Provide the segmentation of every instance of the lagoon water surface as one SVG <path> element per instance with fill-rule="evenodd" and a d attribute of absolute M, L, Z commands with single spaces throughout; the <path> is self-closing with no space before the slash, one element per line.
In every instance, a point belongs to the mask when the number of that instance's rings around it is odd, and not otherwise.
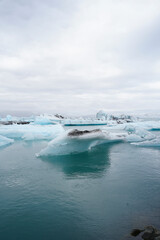
<path fill-rule="evenodd" d="M 132 228 L 141 227 L 148 225 L 154 225 L 159 228 L 160 218 L 160 148 L 142 148 L 126 143 L 114 143 L 96 147 L 94 150 L 76 155 L 60 156 L 55 156 L 48 158 L 36 158 L 35 154 L 45 147 L 47 142 L 43 141 L 26 143 L 22 141 L 16 141 L 13 145 L 0 149 L 0 240 L 49 240 L 53 239 L 58 240 L 79 240 L 84 239 L 91 240 L 102 239 L 113 240 L 130 239 L 129 234 Z"/>

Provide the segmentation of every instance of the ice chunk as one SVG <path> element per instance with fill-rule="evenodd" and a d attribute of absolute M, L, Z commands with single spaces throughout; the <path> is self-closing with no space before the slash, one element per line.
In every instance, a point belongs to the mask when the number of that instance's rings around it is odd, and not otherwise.
<path fill-rule="evenodd" d="M 143 147 L 160 147 L 160 137 L 154 139 L 153 140 L 140 142 L 138 143 L 132 143 L 132 144 Z"/>
<path fill-rule="evenodd" d="M 130 132 L 134 131 L 134 129 L 139 127 L 140 128 L 150 131 L 155 131 L 153 130 L 159 131 L 160 129 L 160 121 L 140 121 L 129 123 L 125 122 L 122 124 L 118 124 L 114 121 L 107 121 L 107 127 L 110 127 L 110 129 L 121 129 L 121 130 L 123 129 L 129 132 L 130 130 Z"/>
<path fill-rule="evenodd" d="M 35 140 L 48 139 L 50 140 L 56 137 L 56 136 L 64 131 L 63 127 L 60 124 L 54 125 L 43 126 L 39 125 L 30 125 L 32 124 L 26 125 L 18 125 L 14 124 L 16 125 L 6 125 L 8 126 L 2 125 L 0 127 L 0 134 L 9 138 L 19 139 L 20 138 L 26 140 Z"/>
<path fill-rule="evenodd" d="M 98 145 L 113 142 L 121 141 L 125 139 L 126 135 L 127 134 L 114 133 L 110 133 L 104 130 L 100 130 L 95 129 L 97 130 L 87 131 L 79 131 L 77 130 L 67 131 L 60 136 L 50 142 L 46 148 L 40 151 L 40 153 L 36 155 L 39 156 L 61 155 L 73 154 L 87 151 Z"/>
<path fill-rule="evenodd" d="M 53 124 L 51 120 L 47 118 L 43 117 L 36 117 L 34 123 L 35 124 L 42 125 L 46 125 Z"/>
<path fill-rule="evenodd" d="M 139 127 L 135 127 L 132 125 L 128 126 L 126 126 L 124 130 L 125 130 L 130 134 L 126 137 L 126 141 L 131 142 L 139 142 L 149 140 L 151 140 L 155 138 L 155 135 L 144 129 Z"/>
<path fill-rule="evenodd" d="M 104 119 L 108 121 L 108 123 L 112 122 L 112 121 L 116 124 L 120 124 L 133 122 L 137 120 L 136 118 L 130 115 L 120 114 L 122 115 L 117 114 L 111 115 L 112 114 L 107 114 L 105 111 L 101 110 L 96 114 L 96 118 L 99 119 Z"/>
<path fill-rule="evenodd" d="M 136 127 L 140 127 L 144 129 L 152 131 L 155 130 L 160 130 L 160 121 L 146 121 L 142 122 L 139 122 L 132 124 Z"/>
<path fill-rule="evenodd" d="M 2 147 L 10 144 L 14 142 L 14 140 L 12 139 L 10 139 L 0 135 L 0 147 Z"/>
<path fill-rule="evenodd" d="M 47 125 L 61 123 L 61 122 L 63 118 L 63 116 L 56 114 L 58 115 L 51 115 L 43 114 L 41 115 L 36 117 L 34 121 L 34 124 L 43 125 Z"/>
<path fill-rule="evenodd" d="M 104 111 L 102 110 L 101 110 L 96 114 L 96 118 L 99 119 L 107 119 L 108 114 Z"/>

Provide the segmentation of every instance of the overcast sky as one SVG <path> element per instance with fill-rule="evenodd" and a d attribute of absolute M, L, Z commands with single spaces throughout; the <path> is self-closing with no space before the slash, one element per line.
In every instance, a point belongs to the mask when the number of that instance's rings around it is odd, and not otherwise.
<path fill-rule="evenodd" d="M 114 110 L 160 110 L 160 100 L 160 0 L 154 0 L 37 0 L 0 0 L 0 112 L 26 112 L 41 113 L 45 112 L 72 113 L 94 113 L 101 109 Z"/>

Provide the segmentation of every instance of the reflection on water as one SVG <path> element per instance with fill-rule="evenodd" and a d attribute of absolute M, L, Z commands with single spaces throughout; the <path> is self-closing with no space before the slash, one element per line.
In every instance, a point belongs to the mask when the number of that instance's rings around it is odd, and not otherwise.
<path fill-rule="evenodd" d="M 61 156 L 55 156 L 48 158 L 36 158 L 35 154 L 45 147 L 48 143 L 47 141 L 33 142 L 28 143 L 15 141 L 14 144 L 0 151 L 0 233 L 1 239 L 24 240 L 33 240 L 37 239 L 41 240 L 60 239 L 60 240 L 73 239 L 80 240 L 85 239 L 89 240 L 106 239 L 110 240 L 129 239 L 124 237 L 129 233 L 132 228 L 143 228 L 143 225 L 158 225 L 160 221 L 160 217 L 159 213 L 160 207 L 159 201 L 160 195 L 160 163 L 160 150 L 137 147 L 127 143 L 112 143 L 98 146 L 91 151 L 75 155 Z"/>
<path fill-rule="evenodd" d="M 2 146 L 0 146 L 0 150 L 2 150 L 8 147 L 10 144 Z"/>
<path fill-rule="evenodd" d="M 72 155 L 60 156 L 45 157 L 41 157 L 42 160 L 52 165 L 64 173 L 67 178 L 78 178 L 82 177 L 93 178 L 102 177 L 106 172 L 110 165 L 110 153 L 111 149 L 114 144 L 110 143 L 111 144 L 107 144 L 99 146 L 98 146 L 94 149 L 90 151 L 82 153 Z"/>

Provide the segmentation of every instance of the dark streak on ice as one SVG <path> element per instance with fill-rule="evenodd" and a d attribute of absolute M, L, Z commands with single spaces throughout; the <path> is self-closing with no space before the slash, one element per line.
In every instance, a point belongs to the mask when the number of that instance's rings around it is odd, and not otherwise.
<path fill-rule="evenodd" d="M 67 136 L 80 136 L 91 133 L 100 132 L 102 131 L 100 129 L 90 130 L 92 131 L 87 130 L 81 131 L 77 129 L 75 129 L 67 134 L 69 135 Z"/>

